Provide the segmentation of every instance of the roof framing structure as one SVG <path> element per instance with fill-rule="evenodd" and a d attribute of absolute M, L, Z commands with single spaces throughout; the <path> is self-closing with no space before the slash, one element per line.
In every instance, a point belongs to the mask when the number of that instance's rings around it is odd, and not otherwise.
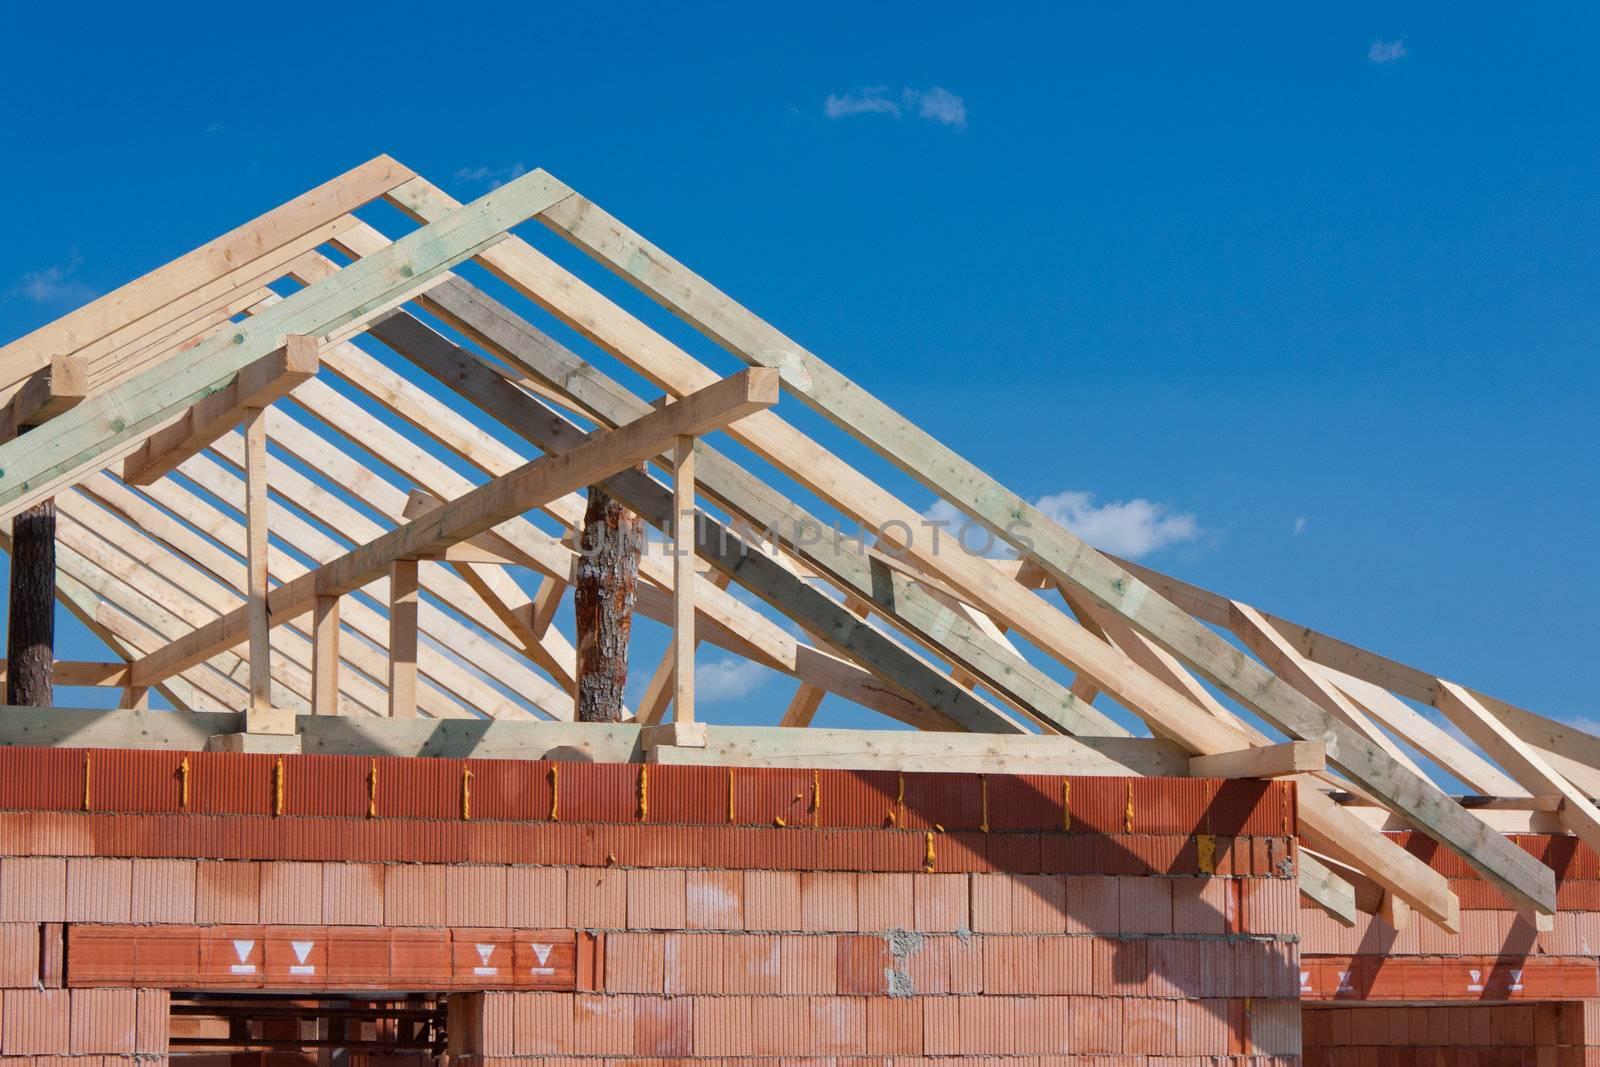
<path fill-rule="evenodd" d="M 56 664 L 57 684 L 118 687 L 121 712 L 45 711 L 0 719 L 0 742 L 188 743 L 231 730 L 295 731 L 325 751 L 356 744 L 426 754 L 469 741 L 538 757 L 562 746 L 609 757 L 874 767 L 934 758 L 956 769 L 1295 777 L 1299 782 L 1304 894 L 1349 923 L 1358 907 L 1400 922 L 1410 910 L 1453 930 L 1460 907 L 1446 880 L 1380 830 L 1414 828 L 1459 854 L 1527 915 L 1555 911 L 1554 873 L 1503 836 L 1509 821 L 1554 823 L 1600 848 L 1600 738 L 1087 545 L 840 372 L 545 171 L 531 172 L 465 205 L 389 157 L 378 157 L 0 349 L 0 523 L 45 497 L 59 502 L 57 596 L 121 661 Z M 627 725 L 573 724 L 573 645 L 554 621 L 573 576 L 582 486 L 598 482 L 681 551 L 644 553 L 637 610 L 668 627 L 673 641 Z M 792 701 L 755 725 L 704 727 L 693 716 L 693 648 L 702 642 L 797 680 Z M 1006 544 L 1006 559 L 938 546 L 918 510 L 867 471 L 887 465 Z M 882 730 L 824 730 L 808 726 L 828 696 L 890 719 Z M 828 446 L 786 416 L 795 404 L 832 425 L 843 443 Z M 1429 762 L 1482 797 L 1451 797 L 1423 767 Z M 704 346 L 662 321 L 640 293 L 701 334 Z M 153 688 L 179 712 L 142 711 Z M 1433 707 L 1473 743 L 1465 743 L 1418 708 Z M 828 535 L 842 522 L 865 532 L 859 540 Z"/>

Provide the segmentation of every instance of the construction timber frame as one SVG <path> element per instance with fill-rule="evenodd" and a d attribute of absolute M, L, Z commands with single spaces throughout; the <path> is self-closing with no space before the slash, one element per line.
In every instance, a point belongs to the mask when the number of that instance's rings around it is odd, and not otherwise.
<path fill-rule="evenodd" d="M 1269 613 L 1091 548 L 841 373 L 548 173 L 536 170 L 464 205 L 392 159 L 380 156 L 0 349 L 0 523 L 52 496 L 59 504 L 57 598 L 122 660 L 56 663 L 56 684 L 119 688 L 120 710 L 4 709 L 0 743 L 179 746 L 280 741 L 319 750 L 849 767 L 937 766 L 954 770 L 1297 778 L 1304 895 L 1349 925 L 1360 908 L 1402 926 L 1412 912 L 1456 930 L 1460 906 L 1446 879 L 1381 831 L 1417 829 L 1461 856 L 1527 917 L 1546 925 L 1556 906 L 1554 873 L 1503 835 L 1519 828 L 1571 833 L 1600 849 L 1600 738 Z M 671 628 L 672 646 L 622 725 L 573 724 L 574 648 L 553 623 L 573 576 L 582 487 L 596 482 L 671 540 L 641 561 L 638 613 Z M 796 680 L 790 705 L 753 726 L 707 726 L 694 716 L 694 648 L 702 641 Z M 916 509 L 784 415 L 797 404 L 824 418 L 877 466 L 887 463 L 1009 547 L 1005 559 L 941 543 Z M 600 271 L 592 284 L 511 230 L 538 221 L 544 243 L 573 246 L 703 335 L 738 372 L 718 371 L 646 321 L 650 307 Z M 895 721 L 874 731 L 809 728 L 830 695 Z M 357 213 L 385 200 L 416 225 L 393 239 Z M 1135 737 L 1105 710 L 1115 705 L 1146 723 L 1154 737 Z M 1471 797 L 1448 796 L 1418 760 L 1458 781 Z M 1418 708 L 1433 707 L 1477 747 L 1445 730 Z M 858 540 L 820 535 L 846 523 L 866 533 Z M 179 710 L 148 711 L 151 689 Z M 543 316 L 571 347 L 533 323 Z"/>

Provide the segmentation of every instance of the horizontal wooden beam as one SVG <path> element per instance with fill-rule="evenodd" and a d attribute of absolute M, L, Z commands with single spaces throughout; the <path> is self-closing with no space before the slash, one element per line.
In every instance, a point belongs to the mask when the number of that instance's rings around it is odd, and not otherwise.
<path fill-rule="evenodd" d="M 622 428 L 594 433 L 567 454 L 538 458 L 277 588 L 267 598 L 271 626 L 284 623 L 312 609 L 317 596 L 343 596 L 385 575 L 395 560 L 424 557 L 471 538 L 528 509 L 598 481 L 660 453 L 680 434 L 701 435 L 775 403 L 778 398 L 778 376 L 764 369 L 752 369 L 723 380 Z M 248 630 L 247 608 L 239 608 L 134 663 L 135 684 L 147 685 L 178 672 L 238 643 Z"/>
<path fill-rule="evenodd" d="M 162 477 L 242 422 L 248 411 L 267 408 L 319 371 L 318 338 L 302 335 L 287 336 L 283 346 L 240 369 L 223 388 L 202 398 L 175 422 L 152 434 L 142 445 L 122 462 L 122 479 L 129 484 L 147 485 Z"/>
<path fill-rule="evenodd" d="M 1231 779 L 1252 778 L 1274 778 L 1324 770 L 1326 765 L 1325 747 L 1321 741 L 1293 741 L 1283 743 L 1228 752 L 1190 757 L 1189 774 L 1194 777 Z"/>
<path fill-rule="evenodd" d="M 53 681 L 56 686 L 95 686 L 126 687 L 131 679 L 131 665 L 126 662 L 111 662 L 56 660 L 53 665 Z M 0 683 L 5 680 L 7 669 L 7 661 L 0 658 Z"/>

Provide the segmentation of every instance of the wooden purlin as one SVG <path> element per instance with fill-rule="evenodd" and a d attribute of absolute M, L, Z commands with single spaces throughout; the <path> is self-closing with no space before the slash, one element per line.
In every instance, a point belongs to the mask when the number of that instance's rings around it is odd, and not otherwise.
<path fill-rule="evenodd" d="M 675 393 L 701 385 L 712 372 L 515 237 L 478 257 L 478 262 L 642 375 Z M 1099 668 L 1093 673 L 1118 682 L 1107 688 L 1125 705 L 1159 716 L 1159 725 L 1188 734 L 1184 742 L 1196 753 L 1226 751 L 1248 743 L 1236 731 L 1217 721 L 1197 723 L 1181 698 L 1065 617 L 997 572 L 980 586 L 1006 606 L 998 607 L 982 594 L 968 600 L 1014 624 L 1020 615 L 1036 623 L 1020 629 L 1031 641 L 1076 667 L 1086 660 Z M 878 529 L 891 519 L 914 529 L 919 515 L 767 411 L 731 427 L 728 432 L 852 518 Z M 1332 807 L 1311 806 L 1306 822 L 1323 828 L 1334 844 L 1387 879 L 1433 920 L 1452 928 L 1458 921 L 1459 904 L 1442 878 L 1392 843 Z M 419 179 L 400 188 L 389 198 L 422 220 L 442 216 L 455 202 Z"/>

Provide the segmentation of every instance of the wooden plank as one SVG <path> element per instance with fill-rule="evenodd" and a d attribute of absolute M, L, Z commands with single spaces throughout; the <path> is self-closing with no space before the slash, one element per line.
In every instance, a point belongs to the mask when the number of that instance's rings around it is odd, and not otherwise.
<path fill-rule="evenodd" d="M 307 612 L 317 595 L 339 595 L 353 591 L 385 573 L 392 561 L 431 552 L 472 537 L 553 496 L 569 492 L 619 468 L 642 462 L 683 432 L 703 433 L 777 401 L 776 376 L 745 371 L 622 428 L 594 434 L 569 452 L 532 461 L 320 567 L 273 590 L 268 602 L 274 624 Z M 135 682 L 145 685 L 177 672 L 236 642 L 247 620 L 236 611 L 135 663 Z"/>
<path fill-rule="evenodd" d="M 926 770 L 932 767 L 952 773 L 1108 775 L 1183 774 L 1186 761 L 1179 747 L 1153 739 L 1072 737 L 1063 735 L 1015 735 L 914 731 L 887 731 L 706 725 L 707 747 L 662 747 L 649 750 L 651 761 L 663 763 L 868 770 Z"/>
<path fill-rule="evenodd" d="M 71 356 L 56 356 L 46 365 L 28 377 L 0 410 L 0 442 L 11 440 L 21 432 L 51 419 L 82 402 L 89 392 L 88 369 L 81 359 Z"/>
<path fill-rule="evenodd" d="M 389 593 L 389 618 L 390 622 L 388 679 L 389 693 L 388 715 L 392 718 L 416 718 L 418 623 L 418 568 L 416 560 L 401 558 L 390 562 Z"/>
<path fill-rule="evenodd" d="M 672 651 L 674 668 L 673 683 L 673 723 L 692 725 L 695 721 L 694 695 L 695 613 L 694 589 L 696 584 L 694 546 L 698 539 L 694 533 L 697 517 L 695 494 L 695 438 L 681 434 L 675 441 L 673 487 L 673 606 Z"/>
<path fill-rule="evenodd" d="M 341 635 L 340 610 L 341 598 L 337 596 L 320 596 L 315 599 L 313 627 L 313 666 L 312 713 L 316 715 L 337 714 L 337 697 L 339 686 L 340 639 Z"/>
<path fill-rule="evenodd" d="M 175 422 L 156 432 L 122 463 L 122 479 L 129 484 L 149 484 L 173 470 L 242 421 L 249 412 L 267 408 L 317 372 L 320 362 L 317 338 L 291 334 L 281 347 L 241 369 L 223 388 L 203 398 Z"/>
<path fill-rule="evenodd" d="M 430 226 L 421 229 L 330 277 L 299 291 L 237 327 L 201 343 L 99 395 L 30 432 L 0 446 L 0 521 L 124 454 L 142 438 L 233 376 L 239 369 L 277 348 L 290 333 L 323 336 L 404 292 L 411 291 L 501 238 L 505 230 L 564 195 L 539 171 L 513 181 Z"/>
<path fill-rule="evenodd" d="M 246 715 L 247 732 L 259 732 L 263 720 L 271 710 L 271 639 L 268 615 L 269 573 L 268 554 L 268 517 L 267 433 L 262 408 L 255 408 L 244 411 L 246 506 L 246 574 L 245 593 L 249 623 L 249 686 L 250 700 Z"/>
<path fill-rule="evenodd" d="M 1503 767 L 1533 796 L 1555 796 L 1562 800 L 1557 816 L 1570 831 L 1592 848 L 1600 849 L 1600 811 L 1583 793 L 1552 767 L 1541 755 L 1525 742 L 1504 722 L 1490 711 L 1469 691 L 1455 683 L 1440 680 L 1441 710 L 1449 720 Z"/>
<path fill-rule="evenodd" d="M 1249 778 L 1275 778 L 1322 770 L 1325 766 L 1325 751 L 1321 742 L 1295 741 L 1217 754 L 1191 757 L 1188 771 L 1192 777 L 1234 779 Z"/>
<path fill-rule="evenodd" d="M 659 724 L 667 708 L 674 698 L 674 688 L 676 645 L 671 645 L 658 663 L 639 701 L 635 719 L 642 727 Z M 709 577 L 709 581 L 718 588 L 725 589 L 731 580 L 727 574 L 716 572 Z M 696 648 L 701 643 L 703 636 L 697 629 L 694 638 Z M 674 619 L 677 606 L 674 601 Z"/>
<path fill-rule="evenodd" d="M 1354 927 L 1357 920 L 1357 909 L 1354 889 L 1351 883 L 1335 874 L 1328 866 L 1302 847 L 1298 853 L 1298 885 L 1301 895 L 1346 927 Z"/>
<path fill-rule="evenodd" d="M 126 685 L 132 670 L 127 662 L 115 662 L 55 660 L 52 667 L 54 684 L 61 686 L 102 686 L 121 687 Z M 6 677 L 7 661 L 0 658 L 0 681 Z"/>
<path fill-rule="evenodd" d="M 1138 629 L 1292 737 L 1326 741 L 1330 763 L 1446 845 L 1523 906 L 1551 912 L 1556 904 L 1553 872 L 1470 816 L 1427 779 L 1406 769 L 1365 738 L 1061 527 L 800 345 L 771 327 L 583 198 L 572 193 L 539 214 L 540 220 L 748 363 L 778 368 L 788 389 L 912 477 L 984 525 L 1054 577 L 1123 615 Z M 1027 616 L 990 591 L 988 581 L 948 554 L 930 568 L 971 596 L 975 606 L 1003 618 L 1031 640 L 1087 671 L 1106 691 L 1147 716 L 1167 701 L 1163 693 L 1147 691 L 1143 672 L 1131 664 L 1119 664 L 1032 626 Z M 1186 738 L 1201 753 L 1220 751 L 1199 729 Z M 1200 727 L 1188 712 L 1161 724 L 1176 731 Z"/>

